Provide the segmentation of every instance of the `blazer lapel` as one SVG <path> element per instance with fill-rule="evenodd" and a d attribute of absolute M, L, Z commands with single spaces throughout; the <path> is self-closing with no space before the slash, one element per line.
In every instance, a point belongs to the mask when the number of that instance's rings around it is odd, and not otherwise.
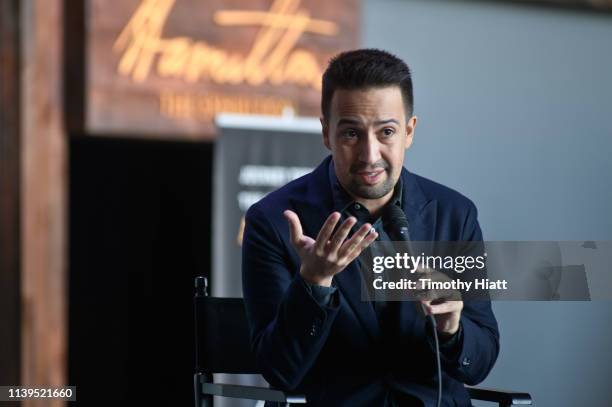
<path fill-rule="evenodd" d="M 418 242 L 418 251 L 431 252 L 436 238 L 437 208 L 437 201 L 427 197 L 418 183 L 416 176 L 403 168 L 402 173 L 403 186 L 402 203 L 402 208 L 408 220 L 410 240 L 414 242 Z M 414 304 L 411 300 L 410 302 L 401 302 L 398 316 L 400 325 L 401 323 L 407 331 L 414 334 L 423 331 L 425 323 L 423 318 L 419 316 Z"/>
<path fill-rule="evenodd" d="M 304 233 L 314 239 L 328 216 L 334 211 L 333 198 L 328 173 L 328 168 L 331 158 L 327 158 L 314 172 L 308 186 L 307 199 L 292 199 L 291 203 L 299 215 Z M 380 335 L 380 330 L 374 310 L 370 302 L 361 300 L 361 289 L 363 281 L 355 260 L 341 272 L 335 275 L 334 280 L 347 302 L 370 337 L 374 338 Z"/>
<path fill-rule="evenodd" d="M 332 158 L 328 157 L 314 172 L 308 186 L 307 199 L 292 199 L 291 203 L 298 213 L 305 234 L 315 239 L 326 218 L 334 211 L 332 192 L 327 169 Z M 416 177 L 403 168 L 401 176 L 403 181 L 402 207 L 408 220 L 411 240 L 418 241 L 433 241 L 435 236 L 437 204 L 436 200 L 428 200 L 417 182 Z M 373 307 L 370 301 L 361 301 L 361 291 L 364 283 L 355 260 L 341 272 L 336 275 L 334 279 L 342 294 L 369 336 L 373 339 L 381 335 L 380 327 Z M 405 309 L 404 316 L 414 315 L 413 309 Z M 411 324 L 415 322 L 415 318 L 406 318 L 410 321 L 402 321 Z M 408 306 L 414 308 L 413 304 L 402 304 L 404 308 Z"/>
<path fill-rule="evenodd" d="M 409 233 L 411 241 L 435 241 L 437 205 L 437 201 L 429 199 L 424 193 L 417 181 L 416 176 L 408 171 L 404 168 L 401 175 L 403 183 L 402 204 L 402 208 L 406 216 L 409 226 Z"/>
<path fill-rule="evenodd" d="M 355 260 L 334 277 L 337 284 L 350 306 L 353 310 L 368 334 L 373 340 L 381 335 L 380 328 L 374 308 L 371 302 L 366 300 L 362 300 L 362 287 L 365 283 L 358 268 Z"/>
<path fill-rule="evenodd" d="M 374 310 L 370 302 L 361 300 L 361 289 L 363 281 L 355 260 L 342 271 L 334 276 L 334 280 L 347 302 L 370 337 L 374 338 L 380 335 L 380 330 Z M 304 233 L 308 236 L 315 238 L 324 222 L 333 210 L 330 207 L 329 212 L 322 210 L 320 206 L 315 206 L 304 202 L 294 201 L 293 204 L 299 214 Z"/>

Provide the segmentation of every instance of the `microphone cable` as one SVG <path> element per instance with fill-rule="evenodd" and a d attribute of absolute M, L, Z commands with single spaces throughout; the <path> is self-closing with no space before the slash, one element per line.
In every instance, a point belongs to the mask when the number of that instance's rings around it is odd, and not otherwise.
<path fill-rule="evenodd" d="M 405 214 L 399 206 L 393 205 L 387 205 L 382 215 L 383 227 L 388 233 L 392 240 L 402 242 L 406 244 L 409 252 L 413 254 L 414 252 L 411 246 L 411 242 L 409 230 L 409 225 Z M 435 317 L 426 311 L 425 306 L 421 303 L 421 309 L 426 318 L 430 321 L 431 328 L 433 332 L 435 351 L 437 375 L 437 407 L 441 407 L 442 391 L 442 374 L 440 348 L 436 325 Z"/>
<path fill-rule="evenodd" d="M 430 323 L 431 329 L 433 334 L 435 351 L 436 364 L 437 376 L 437 399 L 436 406 L 439 407 L 441 406 L 442 392 L 442 376 L 441 359 L 439 341 L 436 325 L 435 317 L 431 314 L 427 313 L 424 306 L 421 303 L 423 312 Z"/>

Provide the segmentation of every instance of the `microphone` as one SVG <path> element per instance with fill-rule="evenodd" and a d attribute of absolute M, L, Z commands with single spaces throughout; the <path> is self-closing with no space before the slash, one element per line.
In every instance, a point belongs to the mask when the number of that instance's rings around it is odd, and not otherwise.
<path fill-rule="evenodd" d="M 410 242 L 409 225 L 404 212 L 398 205 L 388 205 L 384 210 L 382 217 L 383 227 L 386 232 L 393 241 Z M 409 250 L 412 249 L 408 245 Z"/>
<path fill-rule="evenodd" d="M 393 204 L 387 205 L 382 214 L 383 227 L 386 232 L 393 241 L 397 241 L 404 242 L 410 254 L 415 255 L 410 244 L 409 225 L 405 213 L 399 206 Z M 441 406 L 442 390 L 441 365 L 439 343 L 436 326 L 436 322 L 434 316 L 426 312 L 425 306 L 421 303 L 421 310 L 424 315 L 430 322 L 433 336 L 436 356 L 437 379 L 437 398 L 436 406 Z"/>

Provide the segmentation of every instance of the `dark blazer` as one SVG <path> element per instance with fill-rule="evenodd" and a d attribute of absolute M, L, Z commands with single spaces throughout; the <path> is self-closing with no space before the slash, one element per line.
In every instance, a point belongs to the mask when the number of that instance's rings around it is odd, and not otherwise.
<path fill-rule="evenodd" d="M 404 302 L 399 306 L 394 336 L 384 341 L 372 303 L 360 301 L 361 277 L 354 262 L 333 278 L 339 290 L 338 301 L 328 306 L 320 306 L 299 276 L 300 260 L 290 241 L 288 224 L 283 215 L 283 210 L 290 209 L 298 214 L 305 234 L 314 238 L 334 207 L 328 171 L 331 157 L 328 157 L 312 172 L 271 193 L 248 209 L 243 242 L 243 290 L 253 349 L 264 377 L 273 387 L 305 393 L 310 405 L 341 406 L 381 406 L 389 389 L 394 388 L 416 396 L 428 405 L 435 405 L 435 361 L 431 343 L 427 338 L 425 319 L 416 312 L 414 303 Z M 416 241 L 481 241 L 482 237 L 474 204 L 467 198 L 448 188 L 402 169 L 403 193 L 402 207 L 409 222 L 411 238 Z M 465 301 L 461 318 L 463 336 L 460 351 L 451 357 L 443 356 L 443 406 L 470 406 L 470 400 L 463 384 L 474 385 L 484 380 L 492 368 L 499 352 L 499 334 L 497 324 L 488 301 Z"/>

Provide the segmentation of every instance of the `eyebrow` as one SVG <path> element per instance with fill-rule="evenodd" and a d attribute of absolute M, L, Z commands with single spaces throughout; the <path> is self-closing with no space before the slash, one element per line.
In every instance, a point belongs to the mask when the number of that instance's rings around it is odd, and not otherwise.
<path fill-rule="evenodd" d="M 337 126 L 340 126 L 344 124 L 354 125 L 358 125 L 361 124 L 361 121 L 354 119 L 347 118 L 343 118 L 338 121 Z M 378 125 L 377 126 L 386 124 L 390 123 L 394 123 L 399 126 L 399 122 L 397 120 L 393 119 L 388 119 L 386 120 L 382 120 L 374 122 L 374 125 Z"/>

